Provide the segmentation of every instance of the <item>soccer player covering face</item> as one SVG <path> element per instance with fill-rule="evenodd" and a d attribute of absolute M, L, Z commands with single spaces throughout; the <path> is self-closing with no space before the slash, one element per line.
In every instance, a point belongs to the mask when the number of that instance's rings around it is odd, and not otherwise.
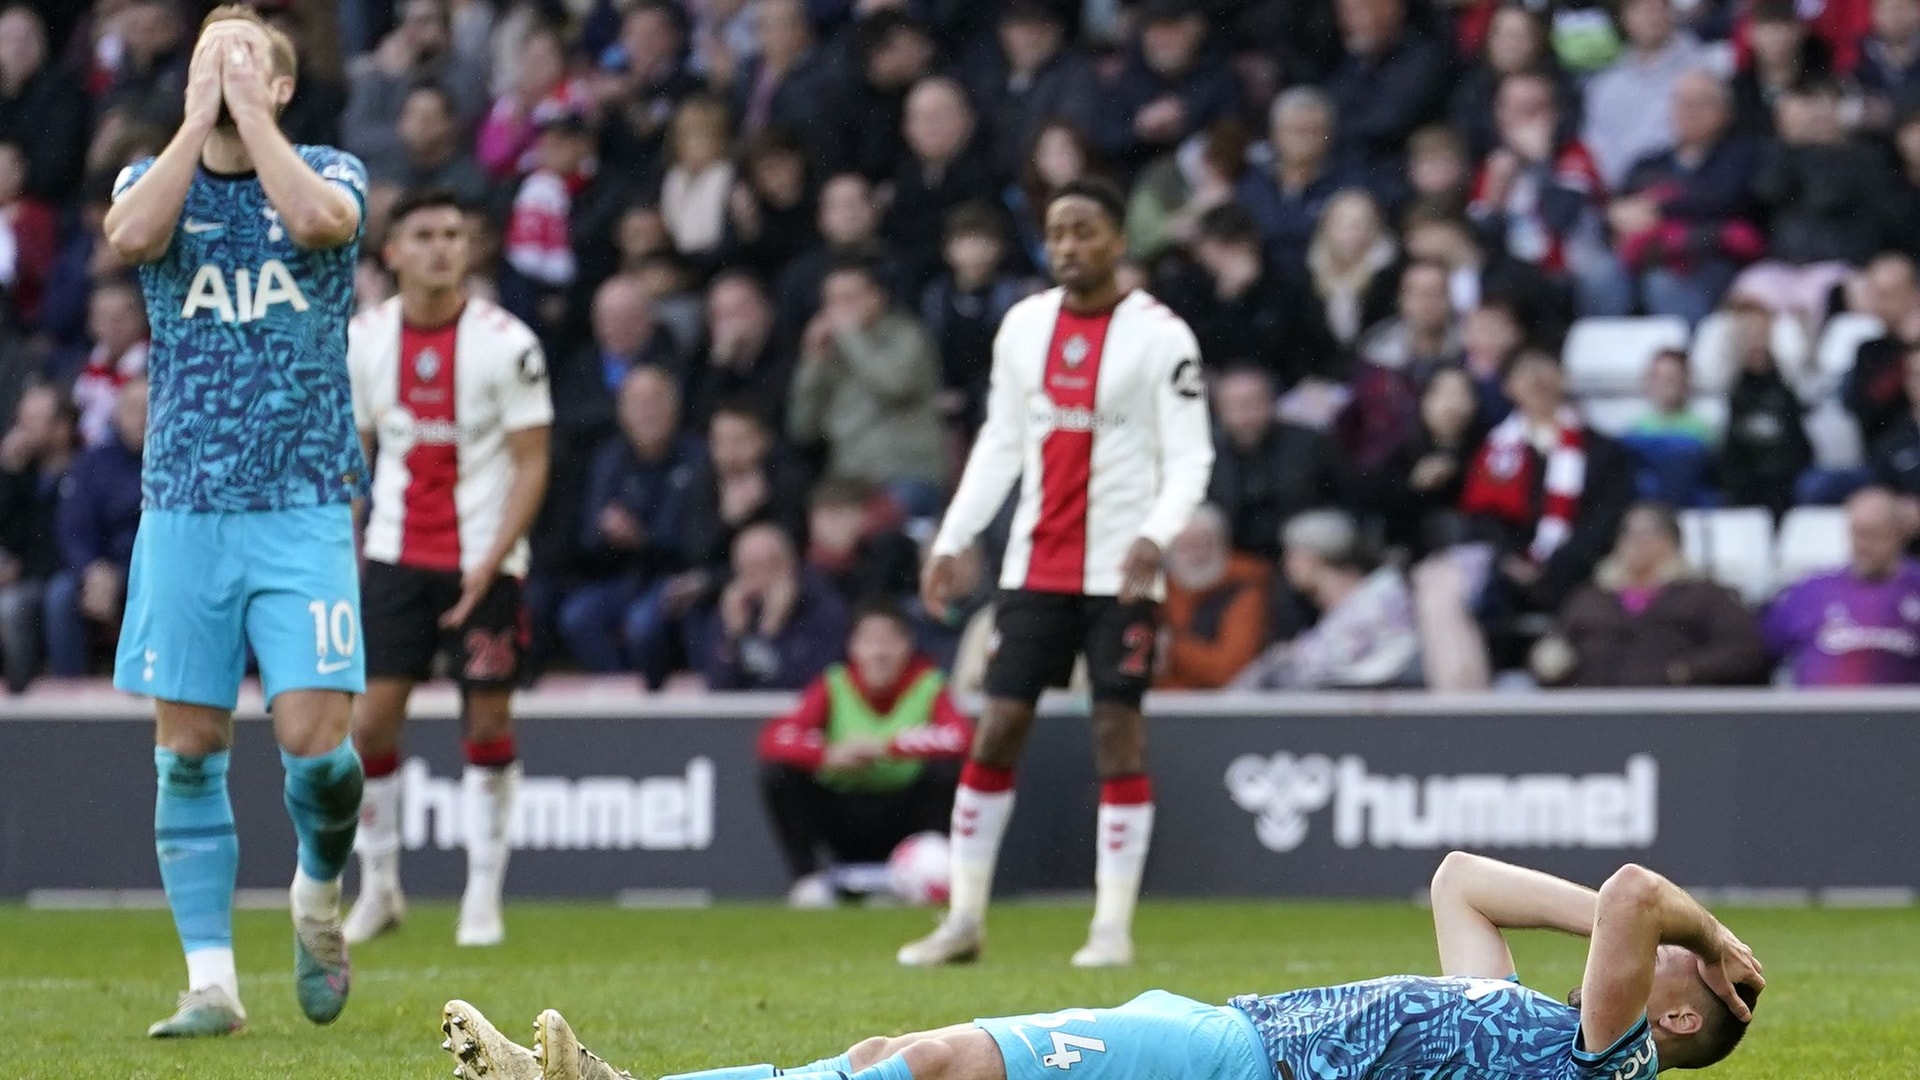
<path fill-rule="evenodd" d="M 1071 959 L 1076 966 L 1120 966 L 1133 960 L 1131 925 L 1154 819 L 1141 702 L 1153 671 L 1163 551 L 1199 505 L 1211 477 L 1212 447 L 1198 347 L 1188 326 L 1148 294 L 1123 290 L 1115 276 L 1125 250 L 1122 197 L 1103 181 L 1077 181 L 1061 188 L 1046 208 L 1046 249 L 1057 287 L 1013 306 L 996 335 L 987 417 L 924 569 L 921 594 L 928 610 L 942 614 L 954 598 L 958 558 L 992 520 L 1016 482 L 1020 491 L 995 608 L 995 647 L 985 676 L 986 706 L 955 800 L 951 826 L 951 909 L 934 933 L 899 950 L 901 964 L 930 965 L 972 960 L 979 954 L 995 861 L 1014 804 L 1014 769 L 1028 738 L 1043 689 L 1065 685 L 1078 653 L 1088 659 L 1099 792 L 1095 912 L 1088 941 Z"/>
<path fill-rule="evenodd" d="M 364 685 L 351 502 L 365 492 L 366 466 L 354 429 L 345 348 L 367 180 L 360 161 L 332 147 L 294 146 L 280 133 L 276 117 L 295 91 L 296 59 L 290 42 L 247 7 L 229 4 L 207 15 L 190 61 L 182 124 L 160 155 L 131 164 L 118 178 L 103 230 L 111 249 L 138 267 L 152 330 L 149 425 L 142 458 L 143 514 L 131 562 L 114 685 L 156 700 L 156 834 L 161 876 L 187 961 L 189 987 L 174 1015 L 150 1028 L 153 1036 L 211 1036 L 238 1031 L 245 1023 L 235 975 L 230 914 L 238 853 L 227 783 L 231 720 L 249 649 L 256 658 L 285 768 L 285 801 L 299 844 L 291 897 L 299 1007 L 314 1023 L 330 1023 L 344 1007 L 351 979 L 339 912 L 339 878 L 352 847 L 362 793 L 362 767 L 347 736 L 353 697 Z"/>
<path fill-rule="evenodd" d="M 1688 895 L 1658 874 L 1632 864 L 1621 868 L 1597 891 L 1518 866 L 1457 852 L 1443 860 L 1430 891 L 1443 976 L 1404 975 L 1267 996 L 1243 995 L 1217 1006 L 1154 990 L 1117 1007 L 990 1019 L 907 1035 L 866 1039 L 839 1056 L 784 1071 L 765 1064 L 716 1069 L 666 1080 L 1079 1080 L 1649 1080 L 1666 1069 L 1704 1068 L 1724 1059 L 1743 1038 L 1765 979 L 1750 949 Z M 617 1080 L 629 1076 L 583 1048 L 566 1022 L 552 1009 L 539 1014 L 531 1050 L 509 1042 L 472 1005 L 456 1000 L 445 1006 L 442 1025 L 459 1074 L 498 1080 Z M 1582 984 L 1565 1003 L 1519 983 L 1503 929 L 1552 928 L 1591 939 Z"/>
<path fill-rule="evenodd" d="M 396 205 L 383 254 L 399 293 L 353 320 L 348 338 L 356 422 L 376 469 L 363 549 L 368 688 L 354 715 L 354 738 L 368 777 L 359 837 L 362 891 L 346 923 L 347 940 L 355 945 L 399 924 L 406 911 L 399 877 L 401 796 L 400 735 L 411 691 L 444 653 L 461 688 L 465 734 L 461 829 L 468 853 L 468 879 L 455 935 L 460 945 L 493 945 L 503 940 L 502 891 L 507 859 L 507 832 L 519 775 L 509 704 L 524 646 L 521 584 L 530 559 L 526 537 L 546 489 L 552 417 L 546 363 L 533 331 L 496 305 L 466 293 L 469 236 L 461 205 L 450 191 L 408 193 Z"/>

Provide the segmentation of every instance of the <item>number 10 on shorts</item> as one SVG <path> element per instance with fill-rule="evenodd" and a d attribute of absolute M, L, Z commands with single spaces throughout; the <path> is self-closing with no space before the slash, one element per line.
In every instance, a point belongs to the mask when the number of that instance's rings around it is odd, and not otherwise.
<path fill-rule="evenodd" d="M 329 606 L 325 600 L 316 599 L 309 602 L 308 609 L 314 620 L 316 648 L 316 671 L 321 674 L 333 674 L 347 669 L 357 644 L 357 621 L 351 604 L 343 599 Z"/>

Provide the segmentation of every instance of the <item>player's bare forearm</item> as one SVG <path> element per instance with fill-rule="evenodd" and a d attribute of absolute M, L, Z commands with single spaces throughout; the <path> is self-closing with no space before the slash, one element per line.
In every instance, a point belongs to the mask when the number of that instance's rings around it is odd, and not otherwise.
<path fill-rule="evenodd" d="M 114 200 L 105 217 L 102 230 L 106 242 L 117 255 L 131 263 L 140 264 L 156 261 L 168 251 L 212 125 L 186 120 L 144 174 Z"/>
<path fill-rule="evenodd" d="M 1614 873 L 1598 891 L 1593 936 L 1581 988 L 1582 1030 L 1590 1047 L 1607 1046 L 1633 1026 L 1643 1014 L 1654 977 L 1658 946 L 1665 944 L 1683 946 L 1713 964 L 1720 960 L 1725 932 L 1714 917 L 1684 891 L 1656 872 L 1630 863 Z"/>
<path fill-rule="evenodd" d="M 278 127 L 277 119 L 265 114 L 237 121 L 238 129 L 268 200 L 279 215 L 281 223 L 295 243 L 310 250 L 327 250 L 350 242 L 357 233 L 361 213 L 355 198 L 339 185 L 323 178 L 306 162 Z"/>
<path fill-rule="evenodd" d="M 501 526 L 485 565 L 496 568 L 530 530 L 541 508 L 549 481 L 550 463 L 550 427 L 542 426 L 509 432 L 507 437 L 509 453 L 512 460 L 512 477 L 502 514 Z"/>
<path fill-rule="evenodd" d="M 1515 964 L 1501 931 L 1505 929 L 1546 928 L 1586 937 L 1592 933 L 1595 914 L 1595 891 L 1551 875 L 1457 850 L 1444 859 L 1432 879 L 1430 893 L 1436 938 L 1443 972 L 1450 975 L 1501 978 L 1515 974 Z"/>
<path fill-rule="evenodd" d="M 1552 929 L 1583 937 L 1592 936 L 1597 892 L 1590 888 L 1547 873 L 1459 850 L 1447 856 L 1434 876 L 1431 893 L 1437 911 L 1441 904 L 1470 908 L 1502 929 Z"/>

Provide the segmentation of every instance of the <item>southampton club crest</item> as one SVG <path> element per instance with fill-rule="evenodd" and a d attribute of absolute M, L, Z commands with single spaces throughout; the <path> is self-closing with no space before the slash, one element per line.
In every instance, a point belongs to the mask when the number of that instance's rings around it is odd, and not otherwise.
<path fill-rule="evenodd" d="M 1068 368 L 1076 368 L 1084 363 L 1090 351 L 1089 344 L 1083 335 L 1076 333 L 1066 341 L 1062 348 L 1062 359 Z"/>
<path fill-rule="evenodd" d="M 436 350 L 430 347 L 421 350 L 415 357 L 414 364 L 416 377 L 423 383 L 431 383 L 441 370 L 442 360 Z"/>

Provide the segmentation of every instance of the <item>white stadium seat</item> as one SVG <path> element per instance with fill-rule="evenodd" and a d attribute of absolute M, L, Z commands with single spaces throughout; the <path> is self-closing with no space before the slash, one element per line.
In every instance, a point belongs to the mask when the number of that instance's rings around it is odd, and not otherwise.
<path fill-rule="evenodd" d="M 1697 542 L 1706 556 L 1697 564 L 1715 580 L 1735 590 L 1750 604 L 1761 602 L 1772 592 L 1775 578 L 1773 524 L 1770 512 L 1763 508 L 1740 507 L 1698 511 L 1690 514 L 1698 537 Z M 1683 522 L 1683 544 L 1689 527 Z"/>
<path fill-rule="evenodd" d="M 1875 316 L 1859 313 L 1842 313 L 1830 318 L 1821 333 L 1815 355 L 1817 376 L 1825 393 L 1832 393 L 1851 369 L 1860 345 L 1885 333 L 1883 322 Z"/>
<path fill-rule="evenodd" d="M 1724 393 L 1730 386 L 1736 374 L 1737 362 L 1732 353 L 1732 317 L 1724 312 L 1714 312 L 1695 328 L 1689 355 L 1692 385 L 1696 391 L 1706 393 Z M 1773 321 L 1771 332 L 1771 348 L 1779 369 L 1790 375 L 1803 369 L 1809 352 L 1806 332 L 1798 320 L 1788 315 L 1778 315 Z"/>
<path fill-rule="evenodd" d="M 1729 411 L 1728 400 L 1724 392 L 1718 393 L 1696 393 L 1690 400 L 1690 410 L 1711 428 L 1716 441 L 1724 434 Z"/>
<path fill-rule="evenodd" d="M 1601 433 L 1615 437 L 1621 436 L 1637 420 L 1649 410 L 1646 402 L 1640 396 L 1623 396 L 1606 395 L 1582 399 L 1579 404 L 1580 411 L 1589 427 Z"/>
<path fill-rule="evenodd" d="M 1859 466 L 1864 460 L 1864 440 L 1857 421 L 1840 403 L 1836 397 L 1828 393 L 1804 417 L 1803 426 L 1812 447 L 1815 465 L 1824 469 L 1847 469 Z"/>
<path fill-rule="evenodd" d="M 1790 509 L 1782 521 L 1776 547 L 1777 572 L 1775 581 L 1782 586 L 1800 580 L 1812 574 L 1835 569 L 1847 563 L 1850 552 L 1849 533 L 1845 511 L 1842 507 L 1819 506 L 1801 506 Z"/>
<path fill-rule="evenodd" d="M 1642 374 L 1653 354 L 1664 348 L 1685 348 L 1689 338 L 1686 322 L 1678 317 L 1591 317 L 1575 321 L 1566 340 L 1564 360 L 1569 390 L 1577 396 L 1638 392 Z"/>

